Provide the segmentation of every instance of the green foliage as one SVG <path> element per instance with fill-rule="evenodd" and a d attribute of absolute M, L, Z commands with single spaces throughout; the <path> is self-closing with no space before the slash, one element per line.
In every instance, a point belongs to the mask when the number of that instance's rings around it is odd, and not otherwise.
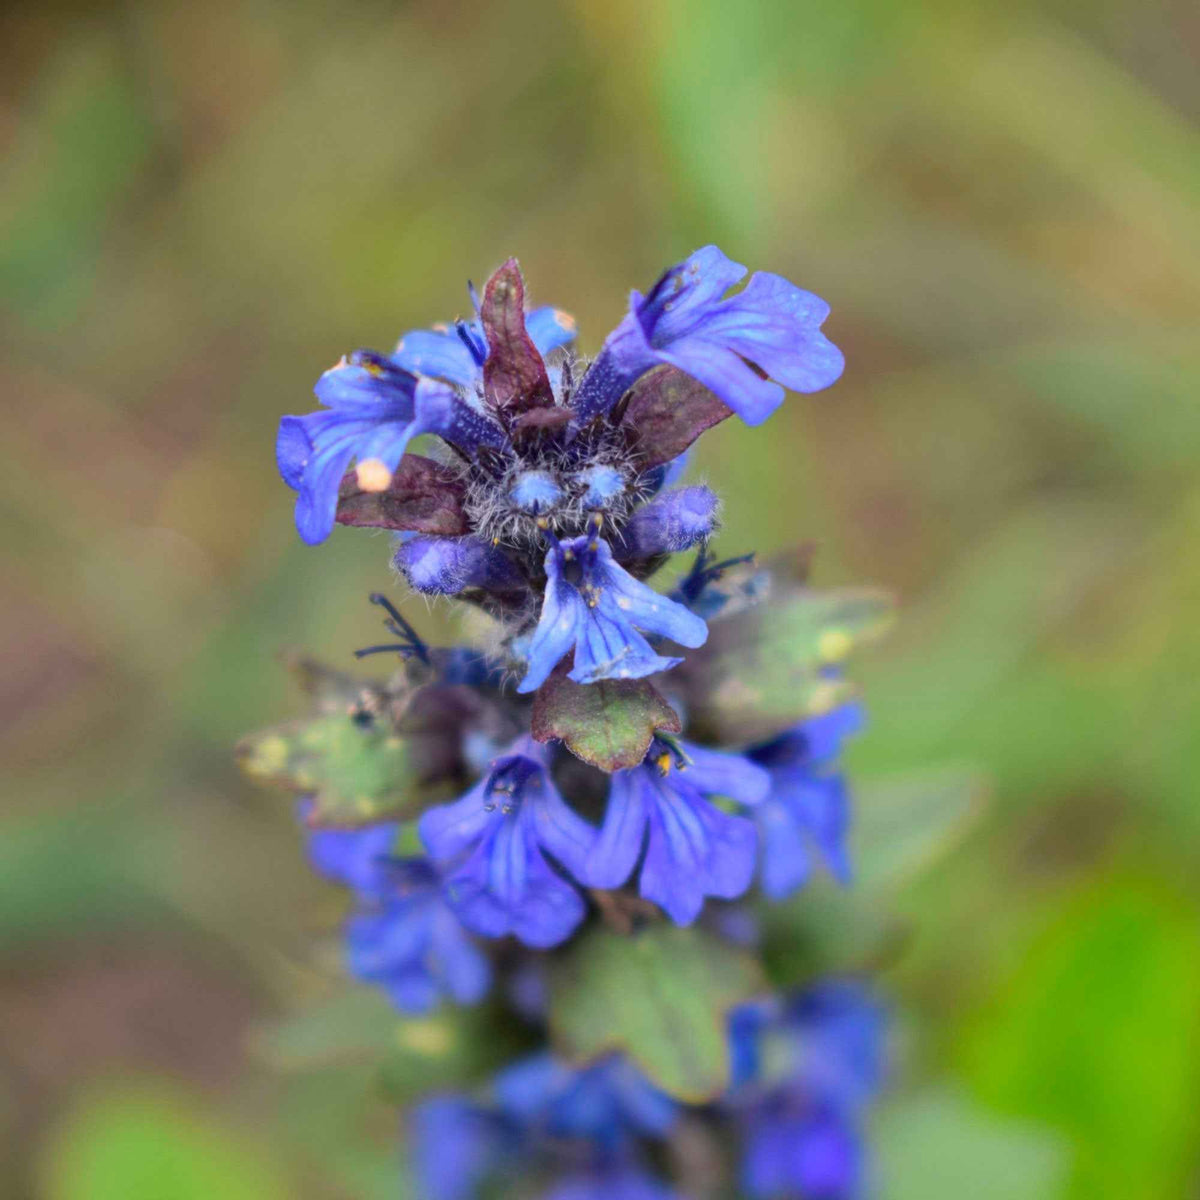
<path fill-rule="evenodd" d="M 854 695 L 850 683 L 828 677 L 827 669 L 844 661 L 853 650 L 880 635 L 891 623 L 893 603 L 889 595 L 876 589 L 854 588 L 820 591 L 782 586 L 774 589 L 763 603 L 737 619 L 713 624 L 709 641 L 688 665 L 689 716 L 716 740 L 728 744 L 769 736 L 793 721 L 826 711 Z"/>
<path fill-rule="evenodd" d="M 576 683 L 556 672 L 538 691 L 535 697 L 531 729 L 538 742 L 558 738 L 580 759 L 607 772 L 636 766 L 644 759 L 656 729 L 676 734 L 682 730 L 678 715 L 648 680 L 605 680 L 588 686 Z"/>
<path fill-rule="evenodd" d="M 1193 1117 L 1200 1090 L 1200 962 L 1196 906 L 1157 881 L 1118 875 L 1066 899 L 1054 920 L 1032 940 L 1015 971 L 973 1023 L 966 1037 L 963 1060 L 979 1094 L 998 1109 L 1038 1119 L 1068 1136 L 1077 1148 L 1070 1197 L 1119 1200 L 1135 1195 L 1146 1200 L 1167 1200 L 1185 1193 L 1196 1164 Z"/>
<path fill-rule="evenodd" d="M 864 970 L 892 959 L 907 937 L 905 923 L 897 916 L 896 901 L 902 890 L 954 849 L 984 814 L 984 792 L 978 777 L 965 771 L 941 771 L 858 788 L 854 801 L 856 818 L 850 845 L 856 873 L 849 887 L 839 888 L 826 878 L 814 879 L 805 889 L 782 903 L 763 903 L 760 910 L 767 966 L 772 981 L 783 986 L 799 985 L 822 974 Z"/>
<path fill-rule="evenodd" d="M 623 1050 L 663 1091 L 693 1104 L 714 1099 L 728 1084 L 730 1067 L 725 1018 L 730 1009 L 762 987 L 762 980 L 752 956 L 697 928 L 682 929 L 658 922 L 629 937 L 597 926 L 579 937 L 552 967 L 550 1015 L 553 1036 L 559 1051 L 582 1063 L 610 1051 Z"/>
<path fill-rule="evenodd" d="M 295 1194 L 277 1165 L 251 1142 L 200 1108 L 192 1098 L 163 1081 L 125 1082 L 86 1097 L 62 1117 L 42 1151 L 40 1196 L 47 1200 L 223 1200 L 283 1200 Z"/>
<path fill-rule="evenodd" d="M 284 724 L 244 739 L 237 748 L 238 763 L 250 778 L 313 797 L 312 820 L 315 824 L 338 826 L 361 825 L 387 817 L 408 816 L 431 797 L 419 774 L 410 742 L 379 720 L 363 722 L 351 715 L 335 714 Z"/>
<path fill-rule="evenodd" d="M 930 1089 L 902 1096 L 886 1106 L 871 1131 L 879 1200 L 927 1200 L 935 1196 L 980 1200 L 1056 1200 L 1069 1171 L 1070 1153 L 1061 1140 L 1034 1126 L 999 1118 L 973 1105 L 964 1096 L 948 1089 Z"/>
<path fill-rule="evenodd" d="M 331 1066 L 360 1063 L 380 1072 L 380 1078 L 392 1099 L 405 1103 L 433 1089 L 464 1087 L 481 1081 L 500 1065 L 520 1052 L 528 1044 L 519 1027 L 513 1027 L 510 1011 L 490 1004 L 468 1007 L 444 1005 L 429 1014 L 401 1015 L 378 989 L 355 986 L 306 1007 L 288 1017 L 261 1028 L 254 1041 L 255 1050 L 275 1069 L 292 1073 L 310 1073 Z"/>

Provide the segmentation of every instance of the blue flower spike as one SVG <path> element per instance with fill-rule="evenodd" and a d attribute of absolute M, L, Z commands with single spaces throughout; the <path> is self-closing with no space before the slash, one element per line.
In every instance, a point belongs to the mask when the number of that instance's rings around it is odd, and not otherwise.
<path fill-rule="evenodd" d="M 316 715 L 253 738 L 238 759 L 252 775 L 295 792 L 313 868 L 347 892 L 342 941 L 346 973 L 386 995 L 436 1087 L 467 1060 L 440 1041 L 498 1034 L 488 1053 L 521 1052 L 466 1092 L 431 1094 L 405 1114 L 413 1192 L 431 1200 L 478 1200 L 516 1190 L 534 1200 L 680 1200 L 716 1187 L 760 1200 L 861 1200 L 869 1176 L 863 1117 L 882 1080 L 882 1012 L 860 985 L 833 982 L 767 994 L 753 959 L 789 918 L 762 908 L 803 888 L 819 862 L 840 882 L 849 882 L 850 793 L 838 757 L 863 720 L 841 660 L 877 606 L 850 589 L 829 603 L 785 563 L 755 564 L 754 546 L 719 546 L 721 499 L 708 485 L 681 482 L 694 443 L 734 415 L 757 427 L 793 392 L 820 392 L 842 374 L 842 354 L 822 332 L 829 305 L 775 273 L 748 271 L 709 244 L 668 269 L 629 309 L 592 358 L 575 351 L 575 321 L 554 306 L 527 307 L 526 282 L 514 257 L 474 288 L 464 318 L 402 335 L 391 355 L 357 349 L 316 381 L 317 411 L 280 419 L 275 454 L 304 543 L 321 543 L 336 525 L 383 530 L 397 584 L 464 614 L 464 637 L 439 646 L 380 591 L 390 640 L 361 647 L 355 656 L 392 667 L 384 680 L 303 664 Z M 445 1008 L 489 1003 L 461 1022 Z"/>

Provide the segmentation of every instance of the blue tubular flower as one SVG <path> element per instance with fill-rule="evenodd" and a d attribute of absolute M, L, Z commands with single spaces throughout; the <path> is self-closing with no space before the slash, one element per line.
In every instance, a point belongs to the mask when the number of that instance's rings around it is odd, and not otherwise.
<path fill-rule="evenodd" d="M 519 591 L 525 586 L 524 578 L 513 564 L 501 551 L 479 538 L 472 536 L 452 538 L 419 535 L 402 539 L 394 552 L 393 563 L 414 590 L 427 594 L 454 595 L 468 588 L 480 588 L 496 592 Z"/>
<path fill-rule="evenodd" d="M 307 839 L 308 858 L 314 869 L 332 881 L 353 889 L 361 896 L 374 897 L 387 889 L 389 878 L 388 865 L 399 834 L 399 823 L 386 822 L 358 829 L 317 829 L 309 831 Z M 301 804 L 300 813 L 302 820 L 311 807 L 311 803 Z"/>
<path fill-rule="evenodd" d="M 482 365 L 487 355 L 487 343 L 481 321 L 474 320 L 446 327 L 408 332 L 400 339 L 391 357 L 396 365 L 412 373 L 439 378 L 464 388 L 472 388 L 482 382 Z M 548 305 L 526 312 L 525 321 L 526 329 L 539 353 L 543 356 L 575 340 L 575 321 L 569 314 Z"/>
<path fill-rule="evenodd" d="M 609 1166 L 602 1166 L 590 1172 L 573 1175 L 561 1181 L 543 1195 L 542 1200 L 683 1200 L 679 1192 L 665 1186 L 634 1165 L 623 1162 Z"/>
<path fill-rule="evenodd" d="M 613 773 L 604 823 L 587 862 L 585 881 L 597 888 L 617 888 L 627 880 L 636 865 L 648 830 L 648 839 L 639 882 L 641 895 L 662 907 L 676 924 L 689 925 L 700 914 L 706 895 L 730 900 L 747 891 L 755 870 L 757 835 L 752 821 L 724 813 L 705 798 L 720 795 L 745 805 L 757 805 L 766 797 L 771 781 L 765 770 L 740 756 L 678 743 L 685 758 L 679 758 L 663 742 L 655 742 L 642 766 Z"/>
<path fill-rule="evenodd" d="M 582 1138 L 607 1151 L 616 1151 L 637 1135 L 664 1137 L 678 1116 L 678 1104 L 654 1086 L 623 1056 L 613 1055 L 582 1069 L 569 1066 L 546 1051 L 520 1061 L 498 1075 L 493 1085 L 501 1111 L 519 1123 L 555 1138 Z"/>
<path fill-rule="evenodd" d="M 332 529 L 336 516 L 339 484 L 352 459 L 359 460 L 359 486 L 367 491 L 385 491 L 410 439 L 422 433 L 436 433 L 470 455 L 482 445 L 501 446 L 505 436 L 497 424 L 459 399 L 445 383 L 420 379 L 373 352 L 359 351 L 323 374 L 313 390 L 326 409 L 303 416 L 285 416 L 280 423 L 276 445 L 277 466 L 285 482 L 297 492 L 296 525 L 303 540 L 314 545 L 324 540 Z"/>
<path fill-rule="evenodd" d="M 419 1195 L 426 1200 L 474 1200 L 481 1185 L 518 1146 L 517 1133 L 500 1118 L 464 1096 L 447 1095 L 433 1098 L 417 1106 L 413 1112 L 411 1122 L 412 1162 Z"/>
<path fill-rule="evenodd" d="M 376 906 L 353 917 L 347 928 L 348 962 L 351 971 L 358 979 L 383 987 L 399 1010 L 422 1013 L 434 1007 L 443 992 L 459 1004 L 475 1004 L 485 996 L 491 983 L 491 965 L 444 902 L 437 872 L 422 858 L 396 859 L 389 866 L 389 887 Z"/>
<path fill-rule="evenodd" d="M 742 1184 L 748 1195 L 764 1199 L 793 1194 L 828 1200 L 850 1200 L 860 1194 L 864 1172 L 863 1151 L 859 1128 L 866 1103 L 877 1093 L 883 1074 L 884 1013 L 857 984 L 831 981 L 784 1002 L 755 1003 L 735 1010 L 730 1019 L 730 1037 L 735 1069 L 735 1088 L 728 1101 L 739 1112 L 743 1135 Z"/>
<path fill-rule="evenodd" d="M 652 557 L 686 550 L 709 537 L 715 528 L 719 503 L 717 496 L 707 487 L 699 485 L 670 490 L 635 511 L 621 532 L 617 553 L 624 559 Z"/>
<path fill-rule="evenodd" d="M 634 579 L 614 562 L 608 544 L 600 538 L 583 536 L 554 544 L 544 560 L 547 581 L 541 616 L 527 646 L 528 671 L 517 690 L 523 694 L 537 689 L 572 648 L 576 654 L 569 678 L 583 684 L 609 678 L 634 679 L 672 668 L 682 659 L 659 656 L 639 630 L 665 637 L 687 647 L 699 647 L 707 638 L 707 625 L 689 610 Z"/>
<path fill-rule="evenodd" d="M 861 729 L 863 712 L 858 704 L 849 704 L 801 723 L 774 740 L 750 751 L 748 756 L 771 773 L 771 793 L 755 811 L 763 846 L 762 885 L 765 894 L 779 900 L 803 886 L 811 872 L 810 843 L 815 843 L 837 881 L 847 883 L 851 873 L 845 845 L 849 824 L 849 795 L 844 775 L 830 768 L 844 737 Z"/>
<path fill-rule="evenodd" d="M 841 353 L 819 330 L 830 309 L 822 299 L 771 273 L 757 272 L 741 292 L 724 299 L 725 292 L 744 277 L 747 269 L 725 257 L 716 246 L 707 246 L 665 273 L 646 297 L 634 291 L 630 312 L 610 336 L 582 382 L 572 403 L 581 424 L 612 407 L 634 381 L 657 365 L 672 365 L 705 385 L 749 424 L 760 424 L 780 405 L 786 387 L 799 392 L 813 392 L 831 385 L 840 375 L 844 365 Z"/>
<path fill-rule="evenodd" d="M 447 902 L 467 927 L 491 938 L 511 933 L 530 946 L 546 948 L 567 938 L 584 915 L 584 904 L 575 888 L 558 874 L 546 860 L 542 851 L 549 851 L 567 871 L 578 877 L 595 831 L 566 805 L 554 786 L 545 765 L 544 751 L 528 737 L 522 737 L 502 756 L 492 762 L 486 775 L 458 802 L 428 810 L 420 819 L 418 831 L 431 856 L 445 868 L 444 889 Z"/>
<path fill-rule="evenodd" d="M 801 1196 L 808 1200 L 849 1200 L 861 1194 L 863 1174 L 863 1155 L 861 1141 L 855 1129 L 828 1113 L 818 1111 L 807 1115 L 796 1113 L 762 1114 L 746 1140 L 741 1171 L 742 1185 L 746 1193 L 755 1200 L 772 1200 L 787 1196 Z"/>

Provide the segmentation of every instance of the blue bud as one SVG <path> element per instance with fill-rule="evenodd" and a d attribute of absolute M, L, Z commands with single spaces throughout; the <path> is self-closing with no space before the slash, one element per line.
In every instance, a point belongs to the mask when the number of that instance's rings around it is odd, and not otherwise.
<path fill-rule="evenodd" d="M 531 470 L 522 473 L 516 480 L 509 492 L 509 498 L 514 505 L 530 513 L 544 512 L 553 508 L 561 500 L 562 492 L 557 482 L 548 473 L 538 470 Z"/>
<path fill-rule="evenodd" d="M 472 587 L 498 592 L 520 591 L 526 583 L 517 569 L 504 554 L 478 537 L 443 538 L 430 536 L 416 536 L 405 541 L 396 548 L 393 562 L 414 590 L 429 594 L 453 595 Z"/>
<path fill-rule="evenodd" d="M 634 513 L 622 532 L 618 552 L 621 559 L 644 558 L 685 550 L 711 535 L 716 523 L 718 498 L 710 489 L 700 484 L 666 492 Z"/>
<path fill-rule="evenodd" d="M 625 478 L 617 468 L 609 465 L 595 465 L 577 474 L 574 479 L 585 489 L 582 499 L 584 506 L 590 509 L 606 507 L 625 490 Z"/>

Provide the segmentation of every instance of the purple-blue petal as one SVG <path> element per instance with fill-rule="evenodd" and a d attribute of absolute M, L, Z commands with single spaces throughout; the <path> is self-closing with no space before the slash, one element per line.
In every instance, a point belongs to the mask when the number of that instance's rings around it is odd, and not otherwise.
<path fill-rule="evenodd" d="M 518 591 L 524 587 L 525 581 L 518 570 L 503 552 L 482 539 L 469 534 L 458 538 L 420 535 L 403 540 L 395 551 L 393 562 L 414 590 L 428 594 L 456 594 L 468 588 L 507 592 Z"/>
<path fill-rule="evenodd" d="M 622 558 L 645 558 L 686 550 L 710 536 L 715 528 L 719 503 L 716 494 L 703 485 L 695 485 L 665 492 L 636 511 L 622 530 L 616 552 Z"/>
<path fill-rule="evenodd" d="M 604 822 L 590 852 L 582 878 L 592 887 L 609 889 L 620 887 L 629 878 L 641 853 L 648 816 L 646 789 L 650 786 L 645 768 L 616 771 L 611 778 Z"/>

